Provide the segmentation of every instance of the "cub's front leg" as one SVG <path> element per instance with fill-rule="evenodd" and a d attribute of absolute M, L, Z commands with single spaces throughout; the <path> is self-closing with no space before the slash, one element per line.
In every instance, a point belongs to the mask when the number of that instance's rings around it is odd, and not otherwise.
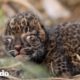
<path fill-rule="evenodd" d="M 60 53 L 55 52 L 54 55 L 49 55 L 46 60 L 46 63 L 48 67 L 51 74 L 56 76 L 65 77 L 70 77 L 74 74 L 72 74 L 72 70 L 71 66 L 72 64 L 69 60 L 69 58 L 65 55 L 63 53 L 63 55 Z"/>

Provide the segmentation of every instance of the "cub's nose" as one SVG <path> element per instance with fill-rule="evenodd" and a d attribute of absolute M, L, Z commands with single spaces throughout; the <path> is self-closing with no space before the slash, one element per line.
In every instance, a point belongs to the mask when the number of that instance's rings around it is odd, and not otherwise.
<path fill-rule="evenodd" d="M 20 46 L 22 45 L 15 45 L 15 49 L 18 51 L 20 51 L 22 47 Z"/>

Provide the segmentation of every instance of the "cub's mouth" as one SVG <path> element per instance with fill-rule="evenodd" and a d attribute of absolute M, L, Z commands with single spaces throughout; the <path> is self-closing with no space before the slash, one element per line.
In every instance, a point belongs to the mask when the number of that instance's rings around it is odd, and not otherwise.
<path fill-rule="evenodd" d="M 9 53 L 10 54 L 14 57 L 18 56 L 19 55 L 30 55 L 35 52 L 33 50 L 31 47 L 26 47 L 28 48 L 23 48 L 19 50 L 10 50 Z"/>

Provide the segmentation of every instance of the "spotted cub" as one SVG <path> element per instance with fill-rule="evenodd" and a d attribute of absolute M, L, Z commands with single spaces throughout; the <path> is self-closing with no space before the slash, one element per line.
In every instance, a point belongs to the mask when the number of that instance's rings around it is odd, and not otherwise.
<path fill-rule="evenodd" d="M 9 19 L 7 26 L 5 30 L 4 39 L 5 48 L 8 52 L 10 54 L 15 57 L 19 55 L 25 55 L 27 59 L 28 60 L 34 62 L 38 64 L 43 64 L 48 68 L 51 73 L 55 73 L 58 76 L 63 76 L 65 75 L 72 76 L 80 73 L 80 22 L 70 22 L 64 23 L 57 25 L 56 25 L 49 29 L 45 28 L 41 22 L 36 15 L 35 15 L 31 12 L 23 12 L 25 13 L 20 13 L 13 17 Z"/>

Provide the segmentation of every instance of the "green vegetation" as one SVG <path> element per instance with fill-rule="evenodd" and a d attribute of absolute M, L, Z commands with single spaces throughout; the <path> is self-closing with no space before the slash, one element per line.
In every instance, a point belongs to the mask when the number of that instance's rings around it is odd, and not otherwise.
<path fill-rule="evenodd" d="M 0 70 L 1 68 L 4 69 L 9 69 L 10 72 L 12 69 L 16 70 L 17 73 L 17 70 L 20 70 L 20 76 L 16 78 L 21 78 L 22 80 L 31 79 L 39 78 L 37 79 L 41 78 L 45 78 L 50 77 L 50 75 L 46 68 L 44 66 L 35 64 L 30 62 L 21 62 L 13 58 L 7 57 L 5 58 L 1 58 L 0 61 Z M 14 74 L 10 76 L 16 77 L 14 75 Z M 16 73 L 15 72 L 15 74 L 16 74 Z"/>

